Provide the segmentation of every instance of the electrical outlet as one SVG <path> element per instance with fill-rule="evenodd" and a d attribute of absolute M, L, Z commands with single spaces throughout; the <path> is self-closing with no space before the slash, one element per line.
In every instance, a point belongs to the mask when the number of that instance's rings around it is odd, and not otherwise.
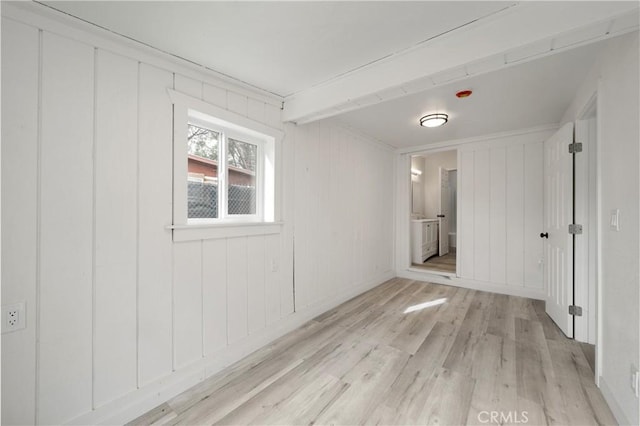
<path fill-rule="evenodd" d="M 23 329 L 26 327 L 25 318 L 25 303 L 23 302 L 7 305 L 2 305 L 2 311 L 1 315 L 2 319 L 2 325 L 1 330 L 3 334 Z"/>
<path fill-rule="evenodd" d="M 272 258 L 271 261 L 271 272 L 277 272 L 278 270 L 278 264 L 275 258 Z"/>

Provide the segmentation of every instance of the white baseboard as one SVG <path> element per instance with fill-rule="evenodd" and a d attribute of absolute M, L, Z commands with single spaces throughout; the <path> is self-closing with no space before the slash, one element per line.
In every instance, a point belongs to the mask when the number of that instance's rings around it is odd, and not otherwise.
<path fill-rule="evenodd" d="M 447 285 L 495 293 L 541 300 L 545 300 L 545 295 L 543 289 L 510 286 L 506 285 L 487 282 L 470 280 L 457 277 L 452 274 L 443 273 L 442 275 L 416 269 L 411 268 L 397 272 L 398 277 Z"/>
<path fill-rule="evenodd" d="M 611 410 L 619 425 L 629 425 L 633 424 L 627 419 L 622 409 L 615 398 L 605 379 L 601 375 L 599 378 L 599 384 L 600 390 L 606 402 Z"/>
<path fill-rule="evenodd" d="M 332 298 L 324 300 L 315 305 L 293 313 L 274 324 L 218 352 L 201 359 L 169 375 L 119 398 L 90 412 L 84 414 L 72 420 L 69 424 L 77 425 L 98 424 L 124 424 L 136 418 L 188 389 L 283 335 L 299 327 L 311 319 L 368 290 L 396 276 L 393 271 L 388 271 L 376 277 L 340 293 Z"/>

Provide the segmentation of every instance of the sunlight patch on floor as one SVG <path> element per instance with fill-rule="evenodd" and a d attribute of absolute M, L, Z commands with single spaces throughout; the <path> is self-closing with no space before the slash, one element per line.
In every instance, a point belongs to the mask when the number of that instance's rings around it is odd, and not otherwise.
<path fill-rule="evenodd" d="M 446 303 L 447 299 L 448 298 L 440 298 L 442 299 L 438 299 L 431 301 L 426 302 L 408 307 L 404 312 L 405 314 L 425 309 L 431 307 L 440 305 Z"/>

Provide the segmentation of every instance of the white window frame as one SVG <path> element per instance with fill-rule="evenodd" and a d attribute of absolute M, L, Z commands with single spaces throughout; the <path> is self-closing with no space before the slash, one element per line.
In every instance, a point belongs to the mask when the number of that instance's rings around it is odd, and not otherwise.
<path fill-rule="evenodd" d="M 237 229 L 239 235 L 244 235 L 264 233 L 266 228 L 255 228 L 261 225 L 279 225 L 275 218 L 279 215 L 276 199 L 276 169 L 277 163 L 276 154 L 279 150 L 283 136 L 283 132 L 235 113 L 168 88 L 174 111 L 173 164 L 173 222 L 170 227 L 174 232 L 174 241 L 204 239 L 217 236 L 216 228 L 231 228 Z M 189 123 L 222 133 L 221 138 L 230 138 L 258 146 L 256 170 L 256 215 L 228 215 L 226 201 L 228 197 L 228 174 L 226 149 L 219 145 L 218 172 L 218 189 L 219 195 L 218 218 L 188 218 L 187 186 L 188 178 L 188 152 L 187 135 Z M 229 229 L 222 233 L 229 236 Z"/>

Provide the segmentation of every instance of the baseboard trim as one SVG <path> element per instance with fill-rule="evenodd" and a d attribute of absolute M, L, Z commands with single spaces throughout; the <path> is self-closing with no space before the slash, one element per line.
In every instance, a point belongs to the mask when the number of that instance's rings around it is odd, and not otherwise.
<path fill-rule="evenodd" d="M 386 281 L 395 277 L 394 271 L 387 271 L 338 294 L 334 297 L 321 301 L 314 305 L 293 313 L 267 328 L 238 342 L 233 345 L 199 360 L 173 373 L 91 411 L 71 420 L 68 424 L 76 425 L 99 424 L 125 424 L 217 373 L 285 334 L 301 326 L 308 321 L 350 299 Z"/>
<path fill-rule="evenodd" d="M 629 425 L 633 424 L 627 419 L 622 409 L 615 398 L 605 379 L 601 375 L 599 378 L 599 387 L 602 394 L 606 402 L 611 410 L 619 425 Z"/>
<path fill-rule="evenodd" d="M 450 274 L 444 273 L 441 275 L 435 272 L 433 273 L 410 268 L 402 271 L 398 271 L 397 276 L 401 278 L 430 282 L 482 291 L 521 297 L 525 297 L 538 300 L 545 300 L 545 295 L 543 289 L 535 289 L 523 287 L 517 287 L 487 282 L 477 281 L 459 278 Z"/>

